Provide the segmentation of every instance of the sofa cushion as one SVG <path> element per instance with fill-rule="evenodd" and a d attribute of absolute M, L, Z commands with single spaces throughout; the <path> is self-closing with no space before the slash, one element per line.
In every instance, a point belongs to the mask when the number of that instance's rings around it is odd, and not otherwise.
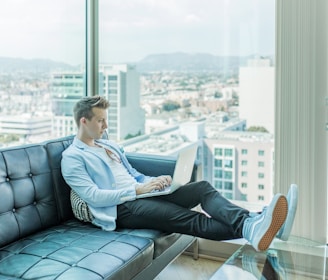
<path fill-rule="evenodd" d="M 116 231 L 118 232 L 125 233 L 137 236 L 144 237 L 148 238 L 153 240 L 154 244 L 154 254 L 153 258 L 155 259 L 159 256 L 174 244 L 181 236 L 181 234 L 175 233 L 166 233 L 161 231 L 149 229 L 117 229 Z"/>
<path fill-rule="evenodd" d="M 153 258 L 153 241 L 147 238 L 128 234 L 121 232 L 106 232 L 96 227 L 89 223 L 82 223 L 76 220 L 70 220 L 59 226 L 56 226 L 27 237 L 0 249 L 0 278 L 10 279 L 10 277 L 29 279 L 109 279 L 130 279 L 150 264 Z"/>

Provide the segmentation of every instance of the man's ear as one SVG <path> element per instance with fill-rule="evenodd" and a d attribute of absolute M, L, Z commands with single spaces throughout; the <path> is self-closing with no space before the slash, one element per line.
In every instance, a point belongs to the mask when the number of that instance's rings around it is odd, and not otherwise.
<path fill-rule="evenodd" d="M 85 124 L 86 122 L 86 118 L 84 117 L 83 116 L 80 120 L 81 123 Z"/>

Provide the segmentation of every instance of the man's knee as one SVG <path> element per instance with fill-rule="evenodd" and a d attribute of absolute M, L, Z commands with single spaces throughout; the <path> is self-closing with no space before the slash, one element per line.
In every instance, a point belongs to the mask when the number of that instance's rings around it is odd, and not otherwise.
<path fill-rule="evenodd" d="M 199 182 L 200 184 L 207 188 L 209 188 L 207 187 L 213 188 L 213 187 L 208 181 L 204 180 L 203 180 Z"/>

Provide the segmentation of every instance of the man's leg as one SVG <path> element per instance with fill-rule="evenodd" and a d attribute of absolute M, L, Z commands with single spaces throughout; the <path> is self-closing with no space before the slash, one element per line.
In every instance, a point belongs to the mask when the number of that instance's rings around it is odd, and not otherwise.
<path fill-rule="evenodd" d="M 268 207 L 265 208 L 261 214 L 250 217 L 248 211 L 231 203 L 223 197 L 206 181 L 192 183 L 182 187 L 172 194 L 155 198 L 134 201 L 125 203 L 122 206 L 128 207 L 128 211 L 124 211 L 120 205 L 118 208 L 118 226 L 137 228 L 150 228 L 159 229 L 170 232 L 184 233 L 215 240 L 222 240 L 243 237 L 249 241 L 256 250 L 261 251 L 266 250 L 285 221 L 288 212 L 286 197 L 280 194 L 276 194 Z M 203 208 L 211 217 L 211 219 L 201 213 L 189 210 L 200 203 Z"/>
<path fill-rule="evenodd" d="M 288 211 L 286 197 L 281 194 L 276 194 L 269 205 L 264 209 L 262 213 L 256 216 L 250 216 L 248 211 L 233 204 L 223 197 L 206 181 L 203 181 L 190 184 L 181 188 L 170 196 L 162 197 L 162 199 L 168 200 L 185 207 L 192 207 L 200 203 L 203 209 L 214 219 L 219 222 L 226 224 L 233 232 L 233 236 L 238 237 L 243 237 L 249 241 L 256 250 L 261 251 L 266 250 L 270 245 L 275 236 L 285 221 Z"/>
<path fill-rule="evenodd" d="M 147 228 L 160 230 L 168 232 L 173 232 L 191 235 L 213 240 L 224 240 L 228 239 L 239 238 L 234 232 L 231 227 L 224 223 L 208 217 L 202 213 L 190 210 L 186 208 L 165 200 L 154 198 L 146 198 L 124 203 L 124 204 L 118 206 L 117 226 L 123 228 Z"/>
<path fill-rule="evenodd" d="M 234 232 L 234 236 L 238 237 L 242 237 L 242 231 L 244 220 L 249 217 L 249 211 L 234 204 L 225 198 L 207 181 L 201 181 L 188 184 L 178 189 L 177 191 L 170 195 L 157 197 L 159 199 L 171 202 L 185 208 L 190 209 L 200 204 L 203 210 L 215 220 L 226 225 Z"/>

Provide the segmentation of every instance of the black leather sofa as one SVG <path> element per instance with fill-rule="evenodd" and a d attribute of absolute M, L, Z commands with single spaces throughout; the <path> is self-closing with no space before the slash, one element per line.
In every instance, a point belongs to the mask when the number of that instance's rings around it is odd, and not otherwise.
<path fill-rule="evenodd" d="M 191 246 L 197 250 L 196 237 L 172 233 L 166 233 L 147 229 L 141 230 L 121 229 L 111 232 L 104 231 L 94 226 L 90 223 L 84 223 L 74 218 L 71 207 L 70 198 L 70 189 L 61 176 L 60 164 L 62 151 L 67 148 L 73 140 L 72 136 L 36 144 L 0 149 L 0 279 L 69 279 L 118 279 L 122 280 L 133 279 L 152 279 L 166 266 L 187 248 Z M 175 163 L 174 158 L 135 154 L 128 154 L 129 161 L 140 171 L 149 175 L 172 174 Z M 194 180 L 197 173 L 196 163 L 192 180 Z"/>

